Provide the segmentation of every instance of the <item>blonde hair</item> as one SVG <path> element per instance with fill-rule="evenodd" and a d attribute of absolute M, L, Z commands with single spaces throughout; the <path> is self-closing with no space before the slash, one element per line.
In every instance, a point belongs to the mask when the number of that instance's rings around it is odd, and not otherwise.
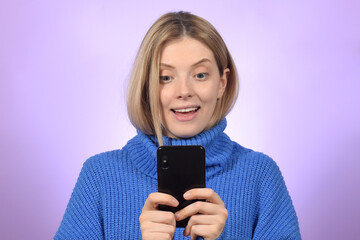
<path fill-rule="evenodd" d="M 156 135 L 160 146 L 163 145 L 163 127 L 161 124 L 161 112 L 159 96 L 159 72 L 160 56 L 163 46 L 168 42 L 185 37 L 190 37 L 204 43 L 213 53 L 221 76 L 225 68 L 229 68 L 230 72 L 227 78 L 227 84 L 223 97 L 218 100 L 213 115 L 210 120 L 208 126 L 205 130 L 209 129 L 219 123 L 230 111 L 235 103 L 238 93 L 238 80 L 237 71 L 233 60 L 222 38 L 215 28 L 206 20 L 190 13 L 181 11 L 181 12 L 168 13 L 160 17 L 150 28 L 146 34 L 142 42 L 135 60 L 130 79 L 127 100 L 127 106 L 129 118 L 134 127 L 146 134 Z"/>

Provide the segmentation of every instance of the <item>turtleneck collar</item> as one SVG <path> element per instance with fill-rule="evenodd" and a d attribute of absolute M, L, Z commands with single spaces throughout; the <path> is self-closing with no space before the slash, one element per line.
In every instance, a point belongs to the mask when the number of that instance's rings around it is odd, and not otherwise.
<path fill-rule="evenodd" d="M 211 177 L 212 175 L 221 170 L 221 169 L 229 159 L 233 146 L 233 145 L 229 137 L 223 132 L 227 125 L 226 119 L 223 119 L 218 125 L 193 137 L 185 139 L 175 139 L 164 136 L 163 139 L 164 145 L 200 145 L 204 146 L 206 153 L 206 174 L 207 178 Z M 153 135 L 147 135 L 139 131 L 138 134 L 133 139 L 128 142 L 129 152 L 129 157 L 139 170 L 145 174 L 154 178 L 157 178 L 156 162 L 156 152 L 158 145 Z"/>

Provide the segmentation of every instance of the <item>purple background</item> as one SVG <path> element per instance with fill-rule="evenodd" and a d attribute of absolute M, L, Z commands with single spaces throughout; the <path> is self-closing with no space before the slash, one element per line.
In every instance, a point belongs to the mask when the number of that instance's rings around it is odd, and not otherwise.
<path fill-rule="evenodd" d="M 303 239 L 353 239 L 360 234 L 359 222 L 360 144 L 360 14 L 360 5 L 358 0 L 340 1 L 197 1 L 189 0 L 173 3 L 166 1 L 131 2 L 86 0 L 80 1 L 17 1 L 1 0 L 0 7 L 0 224 L 0 239 L 50 239 L 55 234 L 84 161 L 93 154 L 122 147 L 136 132 L 129 122 L 125 105 L 125 91 L 131 66 L 140 43 L 147 29 L 163 13 L 175 10 L 186 10 L 206 18 L 219 30 L 233 55 L 240 74 L 241 89 L 238 101 L 228 118 L 227 133 L 242 145 L 268 154 L 278 163 L 285 179 L 298 215 Z"/>

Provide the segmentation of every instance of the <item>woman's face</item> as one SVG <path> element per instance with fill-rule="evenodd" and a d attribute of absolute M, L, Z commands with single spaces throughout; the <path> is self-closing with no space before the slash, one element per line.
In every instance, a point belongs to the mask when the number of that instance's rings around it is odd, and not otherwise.
<path fill-rule="evenodd" d="M 160 58 L 160 98 L 162 119 L 162 123 L 166 130 L 165 134 L 170 137 L 177 138 L 188 138 L 196 135 L 200 133 L 207 127 L 212 116 L 218 99 L 222 97 L 227 83 L 227 76 L 230 70 L 226 68 L 223 73 L 220 74 L 212 51 L 204 44 L 190 37 L 184 37 L 182 39 L 170 42 L 164 46 Z"/>

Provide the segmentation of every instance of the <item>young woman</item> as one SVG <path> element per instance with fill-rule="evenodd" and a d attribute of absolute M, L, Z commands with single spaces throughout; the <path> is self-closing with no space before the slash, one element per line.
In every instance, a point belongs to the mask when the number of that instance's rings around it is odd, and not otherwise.
<path fill-rule="evenodd" d="M 222 38 L 212 25 L 200 17 L 184 12 L 165 14 L 154 23 L 147 33 L 141 45 L 132 71 L 128 99 L 128 111 L 131 122 L 138 130 L 138 134 L 121 149 L 95 155 L 86 161 L 81 172 L 55 239 L 182 239 L 186 236 L 208 239 L 300 239 L 297 217 L 282 176 L 275 162 L 266 155 L 245 148 L 233 141 L 223 132 L 226 126 L 226 115 L 232 107 L 236 99 L 238 90 L 238 81 L 236 69 L 231 56 Z M 162 204 L 177 207 L 178 201 L 170 195 L 157 192 L 156 150 L 160 145 L 203 145 L 206 150 L 206 188 L 191 189 L 183 195 L 185 199 L 203 199 L 207 201 L 198 201 L 175 213 L 158 210 L 157 205 Z M 185 229 L 176 229 L 176 221 L 191 217 Z"/>

